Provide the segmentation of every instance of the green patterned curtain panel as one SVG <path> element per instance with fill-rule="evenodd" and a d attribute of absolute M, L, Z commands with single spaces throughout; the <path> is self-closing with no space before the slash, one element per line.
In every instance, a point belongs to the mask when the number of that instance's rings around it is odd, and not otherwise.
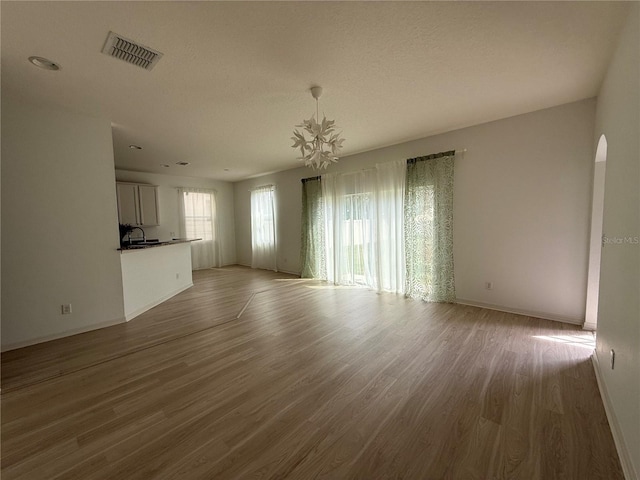
<path fill-rule="evenodd" d="M 321 177 L 315 177 L 302 180 L 302 206 L 301 273 L 301 278 L 315 278 L 324 280 L 327 278 L 326 261 L 324 202 L 322 196 Z"/>
<path fill-rule="evenodd" d="M 455 151 L 407 160 L 407 165 L 404 216 L 404 224 L 406 267 L 405 295 L 431 302 L 455 302 L 454 264 L 453 259 L 453 197 L 454 159 Z"/>

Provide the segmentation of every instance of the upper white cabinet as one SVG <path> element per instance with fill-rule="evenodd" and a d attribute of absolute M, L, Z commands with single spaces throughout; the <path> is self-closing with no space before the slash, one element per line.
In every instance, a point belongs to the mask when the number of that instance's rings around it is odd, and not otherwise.
<path fill-rule="evenodd" d="M 157 195 L 157 186 L 152 185 L 117 182 L 116 186 L 117 190 L 117 196 L 119 223 L 140 226 L 155 226 L 159 225 L 159 219 Z"/>
<path fill-rule="evenodd" d="M 140 210 L 141 225 L 159 225 L 157 194 L 157 186 L 149 185 L 138 185 L 138 191 Z"/>

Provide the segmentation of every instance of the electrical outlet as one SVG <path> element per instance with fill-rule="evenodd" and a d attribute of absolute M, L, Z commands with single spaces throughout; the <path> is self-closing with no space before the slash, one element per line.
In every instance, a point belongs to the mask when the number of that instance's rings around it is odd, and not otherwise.
<path fill-rule="evenodd" d="M 610 361 L 611 369 L 614 369 L 615 363 L 615 353 L 614 349 L 611 349 L 610 352 Z"/>
<path fill-rule="evenodd" d="M 180 274 L 178 273 L 176 273 L 176 279 L 178 280 L 180 278 Z"/>
<path fill-rule="evenodd" d="M 72 313 L 72 305 L 70 304 L 62 304 L 61 307 L 61 312 L 63 315 Z"/>
<path fill-rule="evenodd" d="M 489 282 L 485 282 L 485 288 L 488 290 L 492 290 L 493 288 L 493 282 L 487 281 Z"/>

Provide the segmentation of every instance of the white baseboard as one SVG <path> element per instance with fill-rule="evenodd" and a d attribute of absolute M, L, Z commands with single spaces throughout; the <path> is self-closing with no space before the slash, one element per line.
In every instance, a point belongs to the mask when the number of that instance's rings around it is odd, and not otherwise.
<path fill-rule="evenodd" d="M 193 283 L 189 283 L 189 284 L 182 286 L 176 290 L 169 293 L 161 297 L 146 305 L 124 315 L 127 322 L 145 312 L 169 299 L 189 288 L 193 287 Z"/>
<path fill-rule="evenodd" d="M 284 270 L 279 268 L 276 273 L 283 273 L 293 275 L 300 276 L 300 272 L 296 272 Z M 245 267 L 252 268 L 251 265 L 247 265 L 242 263 L 238 263 L 235 265 L 237 265 Z"/>
<path fill-rule="evenodd" d="M 610 398 L 601 374 L 600 363 L 597 356 L 595 349 L 591 357 L 598 386 L 614 441 L 618 454 L 624 475 L 626 480 L 640 480 L 631 462 L 630 455 L 624 440 L 620 426 L 611 404 Z"/>
<path fill-rule="evenodd" d="M 568 317 L 554 314 L 546 312 L 532 311 L 521 309 L 498 305 L 490 304 L 468 300 L 457 298 L 455 303 L 493 310 L 539 318 L 577 325 L 584 325 L 584 319 Z"/>
<path fill-rule="evenodd" d="M 292 275 L 300 277 L 300 272 L 294 272 L 280 269 L 278 272 Z"/>
<path fill-rule="evenodd" d="M 38 337 L 31 339 L 2 346 L 2 352 L 4 352 L 21 348 L 62 338 L 71 336 L 119 324 L 126 322 L 125 318 L 120 318 L 111 320 L 90 325 L 76 328 L 53 334 Z"/>

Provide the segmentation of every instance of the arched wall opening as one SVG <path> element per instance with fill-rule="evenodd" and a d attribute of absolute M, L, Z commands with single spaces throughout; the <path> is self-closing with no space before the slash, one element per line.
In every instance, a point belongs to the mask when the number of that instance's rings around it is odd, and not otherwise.
<path fill-rule="evenodd" d="M 601 254 L 603 239 L 603 221 L 605 178 L 607 151 L 608 146 L 606 138 L 603 133 L 599 139 L 596 151 L 594 168 L 591 224 L 589 257 L 586 307 L 584 329 L 591 330 L 596 330 L 597 325 L 599 287 Z"/>

